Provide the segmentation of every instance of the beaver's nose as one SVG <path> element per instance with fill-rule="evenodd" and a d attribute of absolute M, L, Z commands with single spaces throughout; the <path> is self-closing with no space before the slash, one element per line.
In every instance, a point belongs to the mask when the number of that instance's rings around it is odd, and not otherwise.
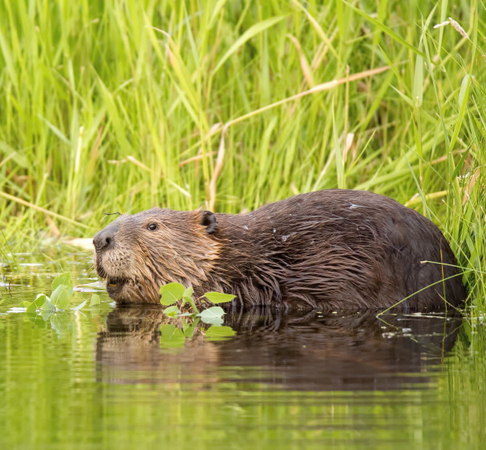
<path fill-rule="evenodd" d="M 117 227 L 109 226 L 99 232 L 94 236 L 93 243 L 97 252 L 104 251 L 111 248 L 114 248 L 115 244 L 115 234 L 117 230 Z"/>

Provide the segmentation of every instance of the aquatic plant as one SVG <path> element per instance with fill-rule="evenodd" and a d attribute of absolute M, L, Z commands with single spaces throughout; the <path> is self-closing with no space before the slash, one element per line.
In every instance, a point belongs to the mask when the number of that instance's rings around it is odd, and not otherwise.
<path fill-rule="evenodd" d="M 222 317 L 225 311 L 219 306 L 210 306 L 204 309 L 200 312 L 193 298 L 194 293 L 192 287 L 185 288 L 181 283 L 169 283 L 160 287 L 160 291 L 161 297 L 160 301 L 162 305 L 166 306 L 164 313 L 169 316 L 192 315 L 199 317 L 206 323 L 213 324 L 219 324 L 223 323 Z M 234 295 L 216 292 L 207 292 L 204 295 L 211 304 L 219 304 L 232 301 L 236 296 Z M 198 299 L 200 305 L 204 306 L 208 303 L 202 299 Z"/>
<path fill-rule="evenodd" d="M 39 312 L 46 314 L 65 311 L 69 309 L 76 311 L 80 310 L 88 304 L 88 300 L 86 300 L 71 309 L 71 300 L 74 292 L 72 278 L 70 273 L 65 273 L 58 276 L 52 281 L 51 286 L 52 293 L 49 297 L 44 293 L 38 294 L 35 300 L 31 302 L 25 301 L 21 302 L 20 306 L 26 308 L 26 314 L 35 314 Z M 98 306 L 100 303 L 100 298 L 98 294 L 93 294 L 89 303 L 90 308 Z"/>
<path fill-rule="evenodd" d="M 70 273 L 66 273 L 61 275 L 60 275 L 53 280 L 51 286 L 52 292 L 50 297 L 43 293 L 37 295 L 36 299 L 32 302 L 23 301 L 20 306 L 26 307 L 26 313 L 35 313 L 41 310 L 45 312 L 54 312 L 66 310 L 70 307 L 70 300 L 73 294 L 73 285 Z"/>

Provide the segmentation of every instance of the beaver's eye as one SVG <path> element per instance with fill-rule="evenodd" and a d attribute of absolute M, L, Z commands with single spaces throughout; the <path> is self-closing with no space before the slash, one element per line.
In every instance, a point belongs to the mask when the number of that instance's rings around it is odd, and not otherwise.
<path fill-rule="evenodd" d="M 153 231 L 157 230 L 158 226 L 156 223 L 150 223 L 147 227 L 148 230 Z"/>

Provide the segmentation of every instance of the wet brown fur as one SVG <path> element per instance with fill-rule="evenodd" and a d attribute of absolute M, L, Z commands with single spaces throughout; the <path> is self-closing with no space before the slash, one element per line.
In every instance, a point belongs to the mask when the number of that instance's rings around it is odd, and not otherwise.
<path fill-rule="evenodd" d="M 95 254 L 97 272 L 108 281 L 108 292 L 119 303 L 159 303 L 159 286 L 170 281 L 194 287 L 197 296 L 211 290 L 237 295 L 235 302 L 244 305 L 279 305 L 301 309 L 332 310 L 350 310 L 387 308 L 410 296 L 401 306 L 406 309 L 441 308 L 446 302 L 454 306 L 461 305 L 466 296 L 453 253 L 439 229 L 425 217 L 389 198 L 364 191 L 328 190 L 300 195 L 268 205 L 245 215 L 214 214 L 199 210 L 183 212 L 157 208 L 130 216 L 122 216 L 100 232 L 113 237 L 114 247 Z M 150 223 L 157 223 L 157 230 L 150 232 L 147 228 Z M 423 263 L 424 260 L 443 264 Z"/>

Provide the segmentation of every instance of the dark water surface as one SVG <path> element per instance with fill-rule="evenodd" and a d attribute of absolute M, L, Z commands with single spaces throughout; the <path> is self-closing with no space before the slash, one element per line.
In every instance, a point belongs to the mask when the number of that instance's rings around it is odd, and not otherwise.
<path fill-rule="evenodd" d="M 88 254 L 63 252 L 62 257 L 16 255 L 16 272 L 3 267 L 0 294 L 0 449 L 145 449 L 160 448 L 189 449 L 291 449 L 314 448 L 370 449 L 486 449 L 486 365 L 485 326 L 477 319 L 440 315 L 387 315 L 378 320 L 374 314 L 286 315 L 264 310 L 225 315 L 225 325 L 237 333 L 232 336 L 229 328 L 217 329 L 192 318 L 169 319 L 157 308 L 115 308 L 104 293 L 101 306 L 32 319 L 14 309 L 24 300 L 32 301 L 39 292 L 50 293 L 49 284 L 57 272 L 72 271 L 77 285 L 95 282 Z M 90 298 L 91 292 L 76 292 L 72 306 Z"/>

